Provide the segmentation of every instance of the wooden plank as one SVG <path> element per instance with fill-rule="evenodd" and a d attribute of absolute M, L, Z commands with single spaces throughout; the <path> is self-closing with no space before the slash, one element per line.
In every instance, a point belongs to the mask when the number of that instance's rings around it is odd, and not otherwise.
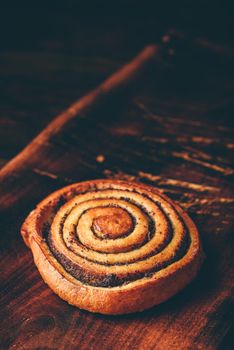
<path fill-rule="evenodd" d="M 231 187 L 233 172 L 231 157 L 233 149 L 232 132 L 223 114 L 214 122 L 213 116 L 229 107 L 228 97 L 233 87 L 226 81 L 225 96 L 221 95 L 218 84 L 210 98 L 208 91 L 201 91 L 191 84 L 188 97 L 185 89 L 177 82 L 176 99 L 161 85 L 160 92 L 157 84 L 151 84 L 156 78 L 152 71 L 151 79 L 143 78 L 140 92 L 135 92 L 127 103 L 122 101 L 117 105 L 103 105 L 92 113 L 89 118 L 71 120 L 55 133 L 46 134 L 33 150 L 16 159 L 1 171 L 0 205 L 1 211 L 1 258 L 0 262 L 2 303 L 1 308 L 1 345 L 3 349 L 179 349 L 232 349 L 233 301 L 232 297 L 233 283 L 232 272 L 233 250 L 232 218 L 234 195 Z M 52 191 L 72 182 L 102 177 L 121 178 L 141 181 L 155 185 L 186 208 L 199 227 L 207 258 L 199 276 L 192 284 L 168 302 L 140 314 L 118 317 L 100 316 L 76 309 L 59 299 L 42 281 L 32 261 L 31 253 L 23 244 L 19 231 L 23 219 L 39 200 Z M 209 86 L 211 67 L 202 77 L 203 86 Z M 100 162 L 97 155 L 101 155 L 105 158 Z"/>

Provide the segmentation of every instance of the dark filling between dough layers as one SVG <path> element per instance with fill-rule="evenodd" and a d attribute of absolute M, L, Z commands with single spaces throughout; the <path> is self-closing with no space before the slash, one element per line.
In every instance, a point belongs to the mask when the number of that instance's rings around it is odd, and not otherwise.
<path fill-rule="evenodd" d="M 97 287 L 114 287 L 119 286 L 144 278 L 151 277 L 156 272 L 163 269 L 182 258 L 186 253 L 190 244 L 190 237 L 182 218 L 177 214 L 177 216 L 183 225 L 184 229 L 184 237 L 180 244 L 178 249 L 174 253 L 172 257 L 167 261 L 158 263 L 148 270 L 144 272 L 137 271 L 128 274 L 124 273 L 124 276 L 120 274 L 97 274 L 99 273 L 92 274 L 89 270 L 84 268 L 73 262 L 61 252 L 57 250 L 51 237 L 50 231 L 48 225 L 46 228 L 47 233 L 44 230 L 44 236 L 46 239 L 51 252 L 68 273 L 84 284 L 85 284 Z M 169 243 L 173 236 L 173 232 L 172 225 L 168 216 L 167 219 L 170 227 L 167 233 L 167 238 L 163 246 L 156 250 L 146 253 L 139 259 L 130 261 L 127 263 L 118 263 L 114 265 L 126 265 L 127 266 L 133 263 L 147 259 L 155 255 L 165 248 L 165 246 Z M 146 214 L 149 226 L 149 239 L 151 239 L 155 228 L 155 224 L 150 216 L 144 210 L 144 214 Z M 105 263 L 102 263 L 92 260 L 93 263 L 107 266 Z M 154 202 L 154 201 L 144 194 L 142 195 Z M 65 219 L 65 217 L 61 225 L 61 230 Z M 76 239 L 78 244 L 81 245 L 77 238 L 73 238 Z M 138 206 L 143 211 L 143 207 L 138 205 Z M 138 249 L 138 245 L 132 249 Z M 124 200 L 131 201 L 128 199 L 124 198 Z M 156 203 L 154 204 L 160 205 L 160 203 Z M 83 257 L 83 259 L 90 260 Z M 173 207 L 172 210 L 176 211 Z M 112 267 L 113 265 L 107 265 Z"/>

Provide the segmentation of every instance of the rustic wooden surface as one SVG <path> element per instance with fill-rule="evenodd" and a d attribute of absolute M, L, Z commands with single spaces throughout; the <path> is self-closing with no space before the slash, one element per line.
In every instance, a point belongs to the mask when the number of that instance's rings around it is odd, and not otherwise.
<path fill-rule="evenodd" d="M 34 42 L 25 39 L 24 50 L 17 48 L 16 41 L 11 48 L 7 41 L 0 55 L 3 99 L 1 103 L 0 126 L 0 157 L 2 166 L 0 188 L 1 231 L 0 240 L 1 301 L 0 318 L 0 349 L 7 349 L 223 349 L 233 349 L 233 228 L 232 223 L 234 195 L 232 187 L 233 175 L 233 135 L 232 122 L 234 111 L 233 94 L 234 90 L 232 61 L 233 49 L 223 40 L 217 42 L 213 39 L 202 38 L 203 45 L 198 46 L 190 41 L 181 49 L 179 43 L 171 54 L 171 67 L 156 67 L 142 81 L 129 99 L 107 104 L 85 119 L 77 118 L 71 121 L 58 133 L 41 146 L 40 151 L 14 166 L 6 162 L 14 156 L 59 112 L 85 92 L 99 83 L 150 40 L 158 40 L 164 27 L 161 23 L 157 25 L 153 37 L 151 29 L 156 27 L 154 22 L 146 24 L 148 30 L 142 31 L 144 26 L 137 21 L 136 29 L 127 30 L 127 39 L 115 21 L 110 27 L 111 40 L 104 29 L 96 33 L 90 30 L 85 40 L 79 30 L 71 34 L 72 42 L 60 36 L 61 17 L 70 30 L 76 28 L 74 16 L 70 15 L 69 20 L 64 19 L 59 13 L 56 18 L 58 23 L 51 35 L 39 33 Z M 100 316 L 76 309 L 58 298 L 43 282 L 33 263 L 31 253 L 25 246 L 19 233 L 20 226 L 25 217 L 37 202 L 52 191 L 73 182 L 104 177 L 137 180 L 157 186 L 170 197 L 177 201 L 187 210 L 198 226 L 207 256 L 206 261 L 197 279 L 182 292 L 167 302 L 143 313 L 119 317 Z M 76 34 L 81 43 L 73 43 Z M 87 24 L 79 24 L 79 28 L 87 28 Z"/>

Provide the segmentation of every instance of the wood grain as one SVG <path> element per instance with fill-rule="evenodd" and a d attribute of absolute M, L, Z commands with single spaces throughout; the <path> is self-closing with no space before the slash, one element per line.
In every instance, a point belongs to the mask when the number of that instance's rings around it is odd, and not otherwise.
<path fill-rule="evenodd" d="M 127 94 L 126 90 L 130 91 L 130 85 L 138 82 L 135 80 L 145 72 L 149 65 L 157 59 L 159 59 L 159 47 L 154 44 L 143 49 L 132 61 L 125 65 L 115 73 L 113 74 L 97 87 L 74 103 L 58 116 L 54 119 L 49 124 L 27 147 L 9 162 L 1 171 L 0 178 L 4 178 L 10 173 L 23 165 L 27 162 L 30 162 L 31 159 L 36 153 L 38 158 L 43 154 L 43 145 L 51 141 L 62 130 L 66 128 L 67 124 L 75 118 L 87 118 L 90 114 L 95 112 L 98 113 L 97 108 L 107 103 L 114 103 L 113 98 L 118 98 L 119 100 L 123 97 L 123 93 Z"/>
<path fill-rule="evenodd" d="M 232 187 L 233 175 L 233 132 L 230 121 L 234 111 L 232 102 L 233 90 L 232 75 L 228 67 L 208 58 L 214 54 L 202 53 L 205 63 L 193 69 L 201 74 L 191 73 L 187 78 L 187 66 L 191 68 L 191 61 L 187 58 L 183 68 L 178 64 L 161 78 L 154 72 L 142 79 L 140 89 L 121 103 L 105 104 L 91 113 L 88 118 L 74 118 L 39 145 L 40 152 L 36 151 L 20 160 L 10 163 L 1 172 L 0 198 L 1 222 L 0 251 L 1 290 L 0 329 L 1 349 L 177 349 L 233 349 L 233 344 L 233 228 L 232 223 L 234 195 Z M 19 230 L 24 218 L 37 202 L 52 191 L 72 182 L 105 177 L 136 180 L 155 185 L 171 198 L 179 202 L 190 214 L 198 226 L 207 257 L 206 261 L 197 279 L 182 292 L 167 302 L 144 313 L 121 317 L 107 317 L 93 314 L 73 308 L 61 300 L 44 284 L 33 263 L 31 254 L 22 241 Z"/>

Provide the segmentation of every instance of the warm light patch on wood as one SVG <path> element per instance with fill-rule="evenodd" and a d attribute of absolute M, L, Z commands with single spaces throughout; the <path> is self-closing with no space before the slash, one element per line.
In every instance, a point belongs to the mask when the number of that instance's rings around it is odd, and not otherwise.
<path fill-rule="evenodd" d="M 103 163 L 105 160 L 105 156 L 101 154 L 96 157 L 96 161 L 99 163 Z"/>

